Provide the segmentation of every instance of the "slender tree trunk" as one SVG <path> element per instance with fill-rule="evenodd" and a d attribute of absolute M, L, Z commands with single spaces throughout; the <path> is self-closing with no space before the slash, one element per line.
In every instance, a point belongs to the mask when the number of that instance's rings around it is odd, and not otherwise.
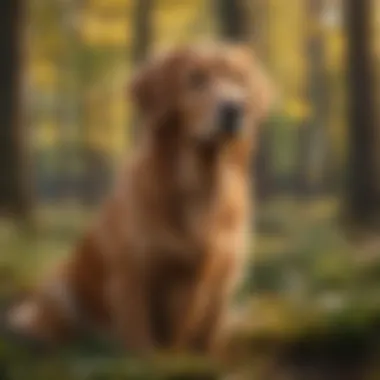
<path fill-rule="evenodd" d="M 21 219 L 27 218 L 31 210 L 31 189 L 29 188 L 27 151 L 26 146 L 27 134 L 24 128 L 25 124 L 22 119 L 22 106 L 21 102 L 22 94 L 21 82 L 23 35 L 25 1 L 21 0 L 2 0 L 0 7 L 0 49 L 2 56 L 0 62 L 0 155 L 0 170 L 1 174 L 0 185 L 0 212 L 10 214 Z"/>
<path fill-rule="evenodd" d="M 247 41 L 249 37 L 248 29 L 249 25 L 249 19 L 247 13 L 246 1 L 242 0 L 214 0 L 214 6 L 217 16 L 218 33 L 222 38 L 234 41 Z"/>
<path fill-rule="evenodd" d="M 133 44 L 131 54 L 131 58 L 134 65 L 138 66 L 141 62 L 145 60 L 149 53 L 153 42 L 152 33 L 153 14 L 154 10 L 155 0 L 134 0 L 134 22 L 132 26 L 133 28 Z M 137 115 L 133 114 L 131 119 L 132 133 L 135 137 L 137 133 L 136 125 L 138 124 Z"/>
<path fill-rule="evenodd" d="M 275 184 L 275 177 L 273 169 L 273 129 L 271 123 L 266 123 L 260 127 L 258 151 L 255 159 L 254 166 L 256 182 L 256 194 L 259 200 L 263 200 L 273 195 Z M 256 50 L 265 63 L 269 64 L 270 59 L 269 54 L 269 31 L 270 25 L 268 0 L 256 0 L 251 2 L 252 11 L 254 18 L 254 26 L 248 27 L 253 35 L 252 39 Z M 249 19 L 247 23 L 251 23 Z"/>
<path fill-rule="evenodd" d="M 152 18 L 153 14 L 154 0 L 135 0 L 134 18 L 134 22 L 133 26 L 134 30 L 134 36 L 132 50 L 132 59 L 135 64 L 138 64 L 145 59 L 148 54 L 152 44 Z"/>
<path fill-rule="evenodd" d="M 348 50 L 347 63 L 349 104 L 348 108 L 349 136 L 349 155 L 347 205 L 348 214 L 353 222 L 362 226 L 370 225 L 380 217 L 380 199 L 378 179 L 379 171 L 376 152 L 379 148 L 378 126 L 376 121 L 375 100 L 375 75 L 371 53 L 371 20 L 373 12 L 373 2 L 369 0 L 346 0 L 345 5 L 346 27 L 348 38 Z"/>
<path fill-rule="evenodd" d="M 80 159 L 81 155 L 81 147 L 74 146 L 73 141 L 73 137 L 80 140 L 81 124 L 80 116 L 81 90 L 81 78 L 78 74 L 78 68 L 79 38 L 75 25 L 72 20 L 82 4 L 75 0 L 67 0 L 61 3 L 60 13 L 61 31 L 65 35 L 64 56 L 60 63 L 61 67 L 61 75 L 59 79 L 59 83 L 58 94 L 59 94 L 57 118 L 58 130 L 59 136 L 56 149 L 57 153 L 57 168 L 59 179 L 59 197 L 62 202 L 64 200 L 75 195 L 80 195 L 80 190 L 74 185 L 76 182 L 73 173 L 73 168 L 76 160 Z"/>
<path fill-rule="evenodd" d="M 322 32 L 320 26 L 322 13 L 324 4 L 324 0 L 308 0 L 308 10 L 309 18 L 313 27 L 307 39 L 306 49 L 306 53 L 308 64 L 308 80 L 306 92 L 306 96 L 313 107 L 313 113 L 299 130 L 298 153 L 297 162 L 296 183 L 298 195 L 309 195 L 321 191 L 324 186 L 325 178 L 325 161 L 328 154 L 328 146 L 329 146 L 327 129 L 328 95 L 325 70 L 325 50 Z"/>

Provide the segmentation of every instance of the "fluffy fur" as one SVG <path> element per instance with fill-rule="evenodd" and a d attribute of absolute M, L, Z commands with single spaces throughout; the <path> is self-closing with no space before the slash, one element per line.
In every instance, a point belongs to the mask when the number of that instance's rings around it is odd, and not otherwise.
<path fill-rule="evenodd" d="M 126 349 L 146 355 L 156 348 L 164 348 L 212 352 L 218 344 L 225 316 L 245 263 L 246 242 L 252 206 L 248 171 L 255 146 L 257 125 L 267 112 L 271 98 L 269 82 L 250 50 L 239 46 L 204 46 L 181 47 L 154 59 L 139 70 L 132 81 L 131 95 L 141 115 L 137 141 L 122 170 L 115 187 L 96 220 L 72 253 L 53 275 L 22 304 L 11 310 L 10 321 L 14 327 L 32 336 L 52 342 L 60 342 L 72 336 L 84 325 L 106 330 L 122 341 Z M 219 130 L 220 120 L 218 111 L 222 102 L 233 102 L 241 107 L 240 131 L 235 136 L 224 136 Z"/>

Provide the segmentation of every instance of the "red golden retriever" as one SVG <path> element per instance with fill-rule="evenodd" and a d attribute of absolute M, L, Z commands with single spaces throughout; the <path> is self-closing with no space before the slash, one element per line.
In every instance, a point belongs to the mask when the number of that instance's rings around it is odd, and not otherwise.
<path fill-rule="evenodd" d="M 131 95 L 140 114 L 141 125 L 136 143 L 121 172 L 117 183 L 99 215 L 70 256 L 49 279 L 26 300 L 11 310 L 10 320 L 14 328 L 44 341 L 58 343 L 74 335 L 83 326 L 93 326 L 116 336 L 131 353 L 147 354 L 158 348 L 189 350 L 210 354 L 217 347 L 230 301 L 244 267 L 251 206 L 249 167 L 255 148 L 257 125 L 267 112 L 271 101 L 271 92 L 267 77 L 249 49 L 233 45 L 181 47 L 154 59 L 139 70 L 132 82 Z"/>

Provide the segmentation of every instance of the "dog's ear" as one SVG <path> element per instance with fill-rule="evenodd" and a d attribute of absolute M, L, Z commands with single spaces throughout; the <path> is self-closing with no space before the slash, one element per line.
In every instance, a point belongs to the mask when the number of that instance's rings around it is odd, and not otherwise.
<path fill-rule="evenodd" d="M 272 109 L 275 104 L 277 100 L 278 96 L 277 90 L 275 88 L 274 84 L 269 76 L 264 69 L 260 67 L 257 79 L 257 95 L 256 99 L 257 103 L 257 115 L 259 120 L 262 120 L 266 118 Z"/>
<path fill-rule="evenodd" d="M 253 65 L 253 69 L 252 84 L 254 94 L 253 98 L 256 116 L 258 121 L 263 121 L 267 117 L 271 110 L 277 100 L 278 96 L 277 91 L 269 75 L 261 64 L 257 59 L 254 59 Z"/>
<path fill-rule="evenodd" d="M 154 107 L 155 102 L 157 101 L 156 96 L 156 88 L 157 70 L 155 66 L 151 63 L 147 63 L 135 73 L 130 84 L 129 91 L 134 102 L 139 112 L 143 113 L 147 113 L 151 112 Z"/>
<path fill-rule="evenodd" d="M 187 50 L 180 50 L 174 53 L 172 52 L 165 52 L 149 61 L 138 70 L 132 79 L 130 87 L 130 93 L 134 102 L 139 112 L 157 119 L 168 116 L 176 107 L 181 75 L 184 64 L 188 58 Z"/>
<path fill-rule="evenodd" d="M 251 104 L 257 121 L 259 122 L 266 118 L 275 102 L 277 97 L 277 92 L 272 81 L 269 76 L 252 47 L 249 47 L 244 44 L 234 44 L 231 51 L 230 58 L 238 71 L 242 74 L 249 85 L 250 89 Z"/>

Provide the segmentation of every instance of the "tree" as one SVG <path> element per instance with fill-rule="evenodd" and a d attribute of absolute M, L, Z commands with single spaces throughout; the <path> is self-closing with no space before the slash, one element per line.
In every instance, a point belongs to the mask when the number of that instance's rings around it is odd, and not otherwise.
<path fill-rule="evenodd" d="M 3 0 L 0 6 L 1 31 L 0 36 L 0 48 L 2 55 L 0 62 L 0 84 L 1 88 L 0 95 L 0 152 L 1 158 L 0 212 L 9 213 L 21 219 L 27 217 L 31 209 L 31 193 L 28 185 L 26 137 L 25 122 L 22 120 L 21 89 L 22 50 L 23 44 L 23 22 L 25 2 L 21 0 Z"/>
<path fill-rule="evenodd" d="M 133 25 L 133 42 L 131 53 L 132 62 L 137 67 L 147 56 L 152 44 L 152 20 L 154 4 L 154 0 L 135 0 L 134 5 L 134 19 L 135 21 Z M 137 134 L 136 128 L 133 127 L 138 124 L 136 119 L 137 117 L 133 114 L 131 123 L 133 128 L 132 131 L 133 135 Z"/>
<path fill-rule="evenodd" d="M 371 54 L 371 21 L 373 12 L 371 0 L 346 0 L 345 5 L 346 32 L 348 37 L 347 72 L 349 102 L 348 111 L 349 158 L 348 167 L 347 210 L 350 219 L 358 225 L 363 226 L 370 226 L 380 215 L 379 169 L 377 159 L 376 150 L 378 150 L 379 137 L 377 129 L 375 106 L 375 86 L 373 60 Z"/>
<path fill-rule="evenodd" d="M 324 184 L 324 177 L 326 168 L 324 164 L 328 154 L 327 116 L 328 108 L 328 97 L 325 58 L 324 37 L 321 28 L 321 19 L 324 6 L 324 0 L 308 0 L 307 7 L 307 11 L 312 28 L 308 32 L 308 36 L 306 40 L 306 54 L 308 69 L 308 82 L 306 85 L 306 98 L 312 104 L 313 112 L 306 121 L 299 129 L 298 153 L 297 162 L 296 181 L 297 191 L 299 195 L 305 195 L 321 190 Z"/>
<path fill-rule="evenodd" d="M 147 55 L 152 44 L 152 16 L 153 12 L 154 0 L 135 0 L 134 18 L 135 22 L 133 26 L 134 32 L 133 44 L 132 49 L 132 59 L 135 64 L 138 64 L 145 59 Z"/>
<path fill-rule="evenodd" d="M 57 111 L 57 124 L 59 132 L 59 136 L 57 149 L 58 157 L 59 184 L 60 196 L 64 198 L 78 191 L 73 185 L 75 181 L 73 174 L 73 168 L 81 153 L 83 158 L 83 152 L 78 152 L 78 148 L 74 146 L 70 140 L 70 135 L 79 135 L 78 131 L 85 133 L 81 118 L 82 114 L 81 102 L 83 97 L 82 74 L 79 70 L 78 57 L 82 49 L 81 38 L 78 27 L 75 22 L 76 18 L 84 4 L 74 0 L 67 0 L 58 3 L 58 11 L 59 33 L 64 37 L 64 42 L 62 45 L 61 58 L 59 62 L 60 68 L 60 78 L 58 82 L 59 88 L 57 92 L 59 97 Z M 50 8 L 55 4 L 49 4 Z M 82 148 L 85 143 L 82 140 Z"/>
<path fill-rule="evenodd" d="M 214 0 L 217 17 L 218 32 L 221 37 L 227 39 L 235 41 L 247 41 L 249 36 L 248 33 L 248 26 L 249 24 L 247 16 L 246 2 L 243 0 Z"/>

